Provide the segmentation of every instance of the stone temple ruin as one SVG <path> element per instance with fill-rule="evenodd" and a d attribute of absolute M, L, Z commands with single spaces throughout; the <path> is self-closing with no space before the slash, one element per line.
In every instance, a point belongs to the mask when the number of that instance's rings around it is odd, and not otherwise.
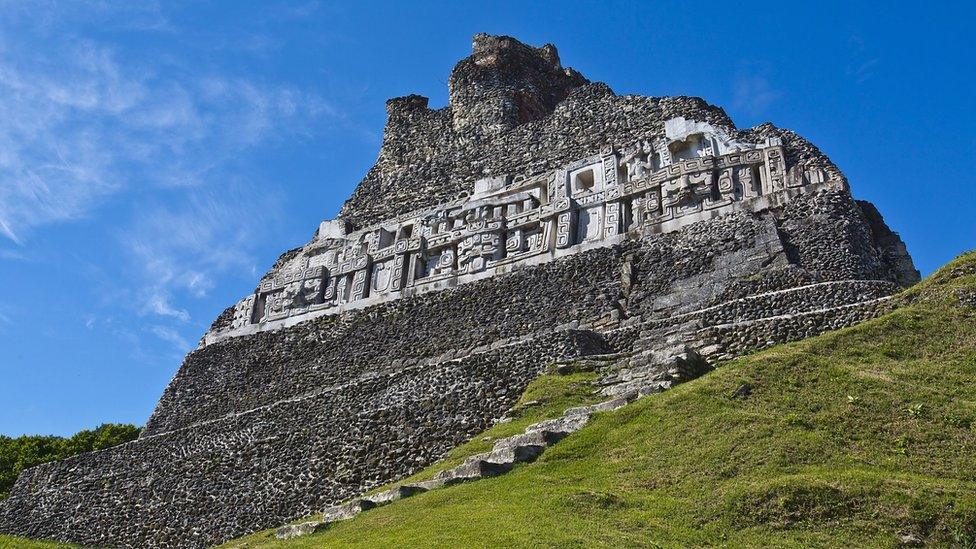
<path fill-rule="evenodd" d="M 553 362 L 610 354 L 618 357 L 601 382 L 608 395 L 674 380 L 749 351 L 859 322 L 885 312 L 890 294 L 919 280 L 905 246 L 870 203 L 852 199 L 847 180 L 828 158 L 796 133 L 767 124 L 740 131 L 722 110 L 696 98 L 621 96 L 561 65 L 555 47 L 532 48 L 508 37 L 476 35 L 473 52 L 450 73 L 450 105 L 433 111 L 419 95 L 390 100 L 380 156 L 335 220 L 323 221 L 309 243 L 282 255 L 252 293 L 220 315 L 172 380 L 138 441 L 25 470 L 8 499 L 0 502 L 0 532 L 103 546 L 202 547 L 307 515 L 423 468 L 503 416 L 531 380 Z"/>

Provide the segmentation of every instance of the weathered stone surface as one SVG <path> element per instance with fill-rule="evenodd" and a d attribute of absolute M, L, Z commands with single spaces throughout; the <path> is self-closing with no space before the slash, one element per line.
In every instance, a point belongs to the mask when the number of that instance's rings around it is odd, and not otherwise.
<path fill-rule="evenodd" d="M 363 498 L 356 498 L 345 503 L 327 508 L 323 513 L 322 518 L 322 523 L 328 523 L 350 519 L 363 511 L 374 508 L 377 505 L 372 500 Z"/>
<path fill-rule="evenodd" d="M 904 245 L 869 204 L 852 199 L 845 177 L 818 149 L 792 132 L 766 125 L 738 131 L 722 110 L 695 98 L 622 97 L 562 66 L 553 47 L 527 47 L 510 38 L 478 36 L 472 56 L 458 64 L 451 76 L 451 104 L 431 111 L 424 97 L 391 99 L 381 155 L 336 220 L 324 221 L 308 245 L 284 253 L 252 293 L 222 313 L 169 385 L 138 441 L 26 470 L 0 508 L 0 532 L 98 545 L 142 547 L 201 547 L 327 510 L 323 524 L 408 494 L 501 472 L 584 426 L 593 412 L 671 387 L 744 352 L 842 327 L 876 316 L 889 308 L 888 295 L 918 278 Z M 603 379 L 609 402 L 539 424 L 436 479 L 354 501 L 364 492 L 416 472 L 504 416 L 531 380 L 552 363 L 568 364 L 587 356 L 607 372 Z"/>
<path fill-rule="evenodd" d="M 561 417 L 531 425 L 522 433 L 496 441 L 491 452 L 471 456 L 459 466 L 437 473 L 433 479 L 415 484 L 400 485 L 367 498 L 356 498 L 325 512 L 324 521 L 310 522 L 295 526 L 286 526 L 278 529 L 278 537 L 284 539 L 309 534 L 332 522 L 349 519 L 375 506 L 386 504 L 420 492 L 448 487 L 460 483 L 498 476 L 511 471 L 515 464 L 534 461 L 549 447 L 571 432 L 583 427 L 590 416 L 595 413 L 616 410 L 645 395 L 629 391 L 625 397 L 620 397 L 589 406 L 566 409 Z M 564 425 L 559 438 L 547 438 L 543 433 L 552 432 L 552 425 Z"/>
<path fill-rule="evenodd" d="M 956 290 L 956 296 L 960 303 L 962 305 L 970 307 L 976 307 L 976 291 L 968 290 Z"/>
<path fill-rule="evenodd" d="M 369 502 L 374 506 L 379 506 L 386 505 L 395 501 L 421 493 L 427 490 L 421 487 L 402 485 L 378 493 L 370 496 L 364 497 L 363 500 Z"/>
<path fill-rule="evenodd" d="M 448 485 L 454 483 L 496 476 L 509 471 L 515 460 L 505 461 L 491 461 L 489 453 L 472 456 L 468 458 L 459 466 L 439 472 L 435 477 L 437 479 L 442 479 L 446 481 Z"/>
<path fill-rule="evenodd" d="M 283 526 L 277 529 L 275 538 L 284 540 L 310 534 L 320 530 L 327 524 L 320 521 L 308 521 L 297 524 Z"/>
<path fill-rule="evenodd" d="M 545 444 L 508 444 L 500 446 L 496 444 L 486 458 L 489 462 L 496 463 L 521 463 L 534 461 L 541 454 L 545 447 Z"/>

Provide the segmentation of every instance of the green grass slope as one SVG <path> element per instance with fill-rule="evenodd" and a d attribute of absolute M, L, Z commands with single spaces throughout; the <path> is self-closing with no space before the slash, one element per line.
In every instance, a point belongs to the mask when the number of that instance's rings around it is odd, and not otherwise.
<path fill-rule="evenodd" d="M 597 418 L 587 427 L 546 451 L 539 460 L 503 476 L 426 493 L 371 511 L 312 536 L 281 542 L 268 531 L 231 542 L 227 547 L 676 547 L 699 546 L 770 547 L 886 547 L 915 542 L 957 547 L 976 547 L 976 308 L 967 304 L 976 301 L 976 253 L 967 253 L 900 297 L 898 310 L 868 323 L 738 359 L 699 379 Z M 503 436 L 546 414 L 554 414 L 590 394 L 583 388 L 587 373 L 572 379 L 543 378 L 522 401 L 539 400 L 539 405 L 522 407 L 517 420 L 496 427 L 451 455 L 451 462 L 490 446 L 490 437 Z M 744 383 L 752 388 L 747 396 L 732 396 Z M 442 463 L 416 477 L 429 477 Z"/>
<path fill-rule="evenodd" d="M 40 541 L 31 540 L 24 538 L 10 536 L 0 535 L 0 549 L 73 549 L 78 548 L 80 546 L 56 542 Z"/>

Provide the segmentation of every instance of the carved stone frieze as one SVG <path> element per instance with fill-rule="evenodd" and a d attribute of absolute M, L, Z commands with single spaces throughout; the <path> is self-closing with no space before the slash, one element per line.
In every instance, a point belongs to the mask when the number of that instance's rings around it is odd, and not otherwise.
<path fill-rule="evenodd" d="M 475 182 L 470 196 L 347 234 L 348 225 L 338 220 L 323 222 L 303 264 L 264 280 L 256 292 L 236 304 L 231 330 L 313 312 L 340 312 L 344 307 L 397 298 L 403 291 L 425 291 L 464 282 L 467 278 L 502 272 L 521 262 L 573 252 L 581 245 L 610 245 L 621 237 L 672 230 L 701 218 L 732 212 L 743 204 L 778 196 L 781 203 L 806 187 L 833 183 L 822 170 L 788 170 L 781 140 L 771 138 L 760 144 L 737 142 L 709 124 L 678 118 L 666 122 L 666 137 L 649 137 L 619 148 L 607 147 L 599 154 L 578 160 L 543 175 L 490 177 Z"/>

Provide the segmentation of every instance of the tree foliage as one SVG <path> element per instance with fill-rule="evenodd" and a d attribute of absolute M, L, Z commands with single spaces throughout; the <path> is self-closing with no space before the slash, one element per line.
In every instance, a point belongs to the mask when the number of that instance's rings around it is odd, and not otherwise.
<path fill-rule="evenodd" d="M 141 429 L 133 425 L 125 424 L 110 424 L 106 423 L 92 430 L 83 430 L 68 438 L 54 436 L 26 435 L 15 438 L 0 435 L 0 498 L 6 498 L 19 475 L 24 469 L 47 462 L 63 459 L 80 453 L 100 450 L 136 439 Z"/>

